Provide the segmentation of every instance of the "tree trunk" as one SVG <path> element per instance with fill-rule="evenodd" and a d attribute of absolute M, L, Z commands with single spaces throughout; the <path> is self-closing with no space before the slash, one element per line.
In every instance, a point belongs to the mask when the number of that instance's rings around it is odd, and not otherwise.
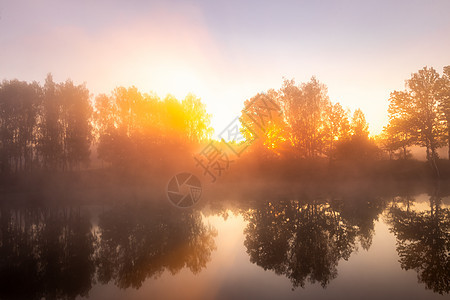
<path fill-rule="evenodd" d="M 435 148 L 431 148 L 431 162 L 432 166 L 434 169 L 436 173 L 437 178 L 440 178 L 440 173 L 438 167 L 436 163 L 436 159 L 437 155 L 436 150 Z"/>

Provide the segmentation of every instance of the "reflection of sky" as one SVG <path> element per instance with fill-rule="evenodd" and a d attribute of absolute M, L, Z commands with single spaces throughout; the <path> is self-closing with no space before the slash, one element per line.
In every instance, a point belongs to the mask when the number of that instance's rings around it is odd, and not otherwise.
<path fill-rule="evenodd" d="M 92 93 L 109 92 L 117 85 L 135 85 L 144 91 L 154 90 L 161 95 L 171 92 L 180 98 L 190 91 L 203 98 L 214 117 L 213 124 L 218 134 L 240 111 L 243 101 L 261 91 L 280 87 L 283 76 L 304 81 L 315 75 L 328 86 L 331 98 L 353 109 L 361 107 L 366 114 L 372 130 L 379 131 L 386 120 L 387 99 L 392 89 L 401 89 L 411 73 L 426 65 L 433 66 L 439 71 L 447 64 L 450 51 L 450 39 L 446 38 L 450 29 L 450 1 L 236 1 L 126 1 L 81 1 L 27 0 L 0 2 L 0 79 L 43 80 L 47 72 L 52 72 L 58 82 L 70 77 L 77 83 L 86 82 Z"/>
<path fill-rule="evenodd" d="M 314 284 L 306 283 L 305 289 L 298 288 L 292 292 L 292 286 L 288 279 L 283 276 L 276 275 L 273 271 L 264 269 L 250 262 L 244 243 L 245 237 L 243 233 L 244 229 L 247 225 L 241 215 L 235 215 L 230 212 L 226 220 L 217 216 L 209 216 L 203 219 L 219 231 L 216 240 L 217 250 L 212 253 L 211 261 L 207 265 L 199 274 L 193 275 L 188 269 L 184 269 L 175 275 L 170 275 L 167 271 L 157 280 L 148 279 L 139 290 L 120 290 L 112 284 L 101 286 L 95 286 L 90 292 L 90 298 L 127 299 L 147 299 L 151 297 L 157 299 L 287 299 L 430 299 L 443 299 L 440 295 L 424 289 L 423 284 L 417 284 L 417 274 L 413 271 L 404 271 L 400 267 L 396 250 L 396 239 L 389 231 L 388 225 L 381 219 L 375 222 L 375 233 L 371 247 L 367 252 L 361 248 L 356 252 L 352 253 L 348 261 L 340 260 L 338 266 L 338 275 L 324 290 L 318 283 Z"/>
<path fill-rule="evenodd" d="M 410 201 L 410 210 L 413 211 L 422 212 L 431 210 L 430 209 L 430 195 L 426 193 L 422 193 L 411 197 L 412 201 L 411 203 Z M 441 197 L 439 202 L 441 208 L 450 208 L 450 196 L 445 196 L 447 197 Z M 402 203 L 397 203 L 398 206 L 404 209 L 406 208 L 406 202 L 400 202 Z M 402 200 L 405 201 L 407 200 Z"/>

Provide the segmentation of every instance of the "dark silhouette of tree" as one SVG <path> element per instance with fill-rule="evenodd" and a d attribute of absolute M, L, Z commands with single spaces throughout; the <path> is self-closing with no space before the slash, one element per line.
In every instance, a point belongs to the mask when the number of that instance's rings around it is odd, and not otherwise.
<path fill-rule="evenodd" d="M 41 89 L 37 83 L 30 84 L 16 80 L 10 81 L 3 81 L 0 87 L 0 172 L 16 172 L 24 170 L 29 171 L 33 170 L 33 163 L 36 158 L 36 138 L 35 133 L 38 120 L 38 112 L 41 99 Z"/>
<path fill-rule="evenodd" d="M 55 170 L 59 167 L 59 163 L 62 158 L 63 149 L 61 137 L 62 137 L 62 130 L 60 122 L 60 118 L 61 104 L 58 100 L 57 85 L 53 80 L 52 74 L 48 74 L 43 88 L 44 94 L 42 106 L 40 114 L 41 114 L 41 118 L 39 126 L 40 135 L 38 141 L 39 151 L 42 157 L 43 164 L 44 168 Z"/>
<path fill-rule="evenodd" d="M 99 236 L 100 240 L 97 261 L 99 282 L 105 283 L 112 281 L 121 288 L 126 288 L 130 287 L 139 288 L 144 280 L 148 278 L 157 278 L 166 270 L 174 275 L 184 268 L 188 268 L 195 274 L 205 268 L 215 248 L 214 238 L 217 234 L 214 228 L 204 225 L 200 213 L 194 211 L 190 212 L 170 209 L 154 205 L 145 206 L 135 205 L 127 205 L 114 208 L 102 214 L 99 223 Z"/>
<path fill-rule="evenodd" d="M 251 261 L 267 270 L 273 270 L 276 274 L 283 275 L 290 279 L 294 288 L 299 286 L 304 287 L 306 281 L 313 283 L 318 282 L 324 287 L 337 276 L 337 267 L 339 260 L 343 259 L 347 260 L 354 249 L 357 229 L 352 226 L 335 211 L 331 209 L 330 205 L 323 201 L 299 201 L 295 200 L 289 201 L 281 200 L 267 203 L 254 209 L 250 209 L 245 215 L 245 219 L 249 222 L 244 232 L 246 236 L 245 245 Z"/>
<path fill-rule="evenodd" d="M 4 206 L 0 207 L 0 279 L 2 283 L 0 293 L 0 298 L 35 299 L 74 299 L 78 296 L 87 296 L 94 279 L 95 268 L 93 256 L 94 252 L 94 238 L 89 220 L 77 209 L 67 208 L 10 208 Z"/>
<path fill-rule="evenodd" d="M 49 73 L 43 88 L 36 83 L 28 83 L 15 80 L 3 82 L 0 87 L 0 172 L 4 173 L 24 171 L 31 171 L 42 166 L 46 169 L 54 171 L 59 169 L 64 170 L 78 166 L 82 163 L 87 163 L 89 159 L 92 132 L 91 123 L 92 108 L 89 98 L 89 92 L 84 85 L 76 86 L 69 80 L 64 83 L 56 84 Z"/>
<path fill-rule="evenodd" d="M 206 267 L 215 248 L 216 229 L 203 223 L 201 214 L 197 211 L 181 211 L 155 205 L 122 205 L 111 208 L 100 215 L 98 231 L 93 231 L 89 216 L 78 208 L 33 207 L 27 208 L 13 208 L 2 204 L 0 208 L 0 279 L 2 283 L 0 290 L 0 298 L 35 299 L 74 299 L 79 296 L 86 297 L 96 279 L 103 283 L 113 282 L 121 288 L 133 287 L 138 288 L 146 278 L 156 278 L 166 270 L 172 274 L 177 274 L 182 268 L 187 268 L 196 274 Z"/>
<path fill-rule="evenodd" d="M 440 109 L 444 115 L 446 130 L 446 138 L 443 139 L 446 140 L 448 148 L 448 158 L 450 161 L 450 65 L 444 67 L 442 78 L 442 89 L 440 97 L 441 98 L 440 105 Z"/>
<path fill-rule="evenodd" d="M 6 173 L 24 171 L 31 171 L 43 167 L 53 171 L 59 169 L 66 170 L 89 160 L 92 129 L 91 124 L 92 107 L 89 100 L 89 93 L 84 85 L 76 86 L 70 81 L 59 84 L 54 83 L 50 73 L 43 88 L 36 83 L 28 83 L 15 80 L 3 82 L 0 87 L 0 173 Z"/>
<path fill-rule="evenodd" d="M 64 83 L 59 84 L 59 91 L 62 103 L 62 116 L 60 121 L 63 129 L 63 169 L 77 167 L 82 163 L 88 163 L 89 159 L 92 136 L 92 128 L 91 124 L 92 112 L 92 107 L 90 103 L 90 99 L 89 92 L 84 85 L 75 86 L 72 81 L 69 80 Z"/>
<path fill-rule="evenodd" d="M 356 230 L 357 237 L 361 245 L 364 250 L 369 250 L 372 243 L 373 236 L 375 232 L 374 227 L 379 215 L 383 212 L 386 206 L 385 201 L 381 198 L 363 194 L 353 194 L 347 195 L 337 198 L 332 198 L 330 204 L 333 210 L 337 211 L 342 218 L 345 219 L 349 226 L 353 226 Z"/>
<path fill-rule="evenodd" d="M 438 293 L 442 294 L 450 292 L 450 259 L 449 255 L 450 247 L 450 210 L 446 208 L 441 208 L 441 200 L 437 192 L 430 197 L 430 210 L 417 212 L 411 209 L 411 201 L 407 201 L 406 205 L 400 206 L 395 200 L 389 212 L 389 222 L 391 226 L 391 230 L 395 235 L 397 239 L 397 249 L 400 259 L 401 267 L 406 270 L 414 269 L 418 275 L 418 281 L 425 284 L 426 288 Z"/>

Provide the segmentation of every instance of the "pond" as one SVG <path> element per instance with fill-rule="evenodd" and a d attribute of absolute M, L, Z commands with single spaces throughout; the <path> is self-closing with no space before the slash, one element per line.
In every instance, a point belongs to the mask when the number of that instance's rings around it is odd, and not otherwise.
<path fill-rule="evenodd" d="M 237 198 L 206 201 L 201 205 L 182 209 L 169 205 L 167 199 L 151 201 L 130 200 L 104 204 L 35 204 L 1 203 L 0 227 L 0 299 L 7 299 L 233 299 L 446 299 L 450 290 L 450 220 L 449 197 L 435 192 L 417 194 L 371 195 L 362 193 L 318 196 L 297 195 L 252 199 Z"/>

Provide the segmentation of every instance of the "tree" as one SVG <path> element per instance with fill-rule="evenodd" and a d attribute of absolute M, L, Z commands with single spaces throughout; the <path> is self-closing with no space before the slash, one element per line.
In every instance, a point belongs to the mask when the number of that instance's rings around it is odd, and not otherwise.
<path fill-rule="evenodd" d="M 409 93 L 401 91 L 395 91 L 390 94 L 388 113 L 389 115 L 389 124 L 384 128 L 384 132 L 386 135 L 386 145 L 389 150 L 394 152 L 397 150 L 401 149 L 401 157 L 405 160 L 408 156 L 408 152 L 407 148 L 415 143 L 411 132 L 411 128 L 416 125 L 412 123 L 412 118 L 410 118 L 408 114 L 413 110 L 412 106 L 413 102 Z"/>
<path fill-rule="evenodd" d="M 89 93 L 85 85 L 81 85 L 75 86 L 72 81 L 68 80 L 64 83 L 56 84 L 53 80 L 51 74 L 48 74 L 43 88 L 44 92 L 40 113 L 38 148 L 43 161 L 44 167 L 51 170 L 72 168 L 80 163 L 89 161 L 90 147 L 92 136 L 91 120 L 92 110 Z"/>
<path fill-rule="evenodd" d="M 40 114 L 38 148 L 40 154 L 42 158 L 44 168 L 55 170 L 58 166 L 58 164 L 62 157 L 63 148 L 61 143 L 62 131 L 60 120 L 61 104 L 58 97 L 57 90 L 57 85 L 53 80 L 52 74 L 48 74 L 43 88 L 43 99 Z"/>
<path fill-rule="evenodd" d="M 133 115 L 137 110 L 133 104 L 138 104 L 139 100 L 142 100 L 142 96 L 134 86 L 128 89 L 121 87 L 117 87 L 110 96 L 102 94 L 96 97 L 95 102 L 95 127 L 98 133 L 98 146 L 97 150 L 99 157 L 108 162 L 112 162 L 120 164 L 127 156 L 128 151 L 128 158 L 131 150 L 129 140 L 133 125 L 134 119 Z"/>
<path fill-rule="evenodd" d="M 442 145 L 441 137 L 443 129 L 438 108 L 439 101 L 439 97 L 441 90 L 441 81 L 437 72 L 432 68 L 425 67 L 416 73 L 412 74 L 411 78 L 406 82 L 413 102 L 412 106 L 413 110 L 410 113 L 411 121 L 416 125 L 413 129 L 413 135 L 417 144 L 426 147 L 427 159 L 433 161 L 437 158 L 437 154 L 436 150 Z"/>
<path fill-rule="evenodd" d="M 39 117 L 39 107 L 41 99 L 41 87 L 36 83 L 29 83 L 16 80 L 10 81 L 3 81 L 0 87 L 0 172 L 20 171 L 24 170 L 31 171 L 36 154 L 36 139 L 35 135 L 37 124 Z"/>
<path fill-rule="evenodd" d="M 350 137 L 350 125 L 348 117 L 348 111 L 344 110 L 340 103 L 333 104 L 331 103 L 327 106 L 325 126 L 326 130 L 325 129 L 326 134 L 325 135 L 328 142 L 328 154 L 330 161 L 333 159 L 334 153 L 336 146 L 336 142 L 346 140 Z"/>
<path fill-rule="evenodd" d="M 115 89 L 111 95 L 98 95 L 95 102 L 95 125 L 98 141 L 98 153 L 100 158 L 115 165 L 131 167 L 132 162 L 142 166 L 149 164 L 155 165 L 163 152 L 169 157 L 168 151 L 178 152 L 210 138 L 214 130 L 210 126 L 210 115 L 206 113 L 206 108 L 200 99 L 191 94 L 181 101 L 168 94 L 162 101 L 154 94 L 143 94 L 134 86 L 129 88 L 119 87 Z"/>
<path fill-rule="evenodd" d="M 450 66 L 445 66 L 444 69 L 442 79 L 442 93 L 440 99 L 440 108 L 443 114 L 445 121 L 446 138 L 443 139 L 446 140 L 448 148 L 448 158 L 450 161 Z"/>
<path fill-rule="evenodd" d="M 412 109 L 411 107 L 413 102 L 409 93 L 402 91 L 395 91 L 390 94 L 388 111 L 389 117 L 389 123 L 383 128 L 382 141 L 384 147 L 392 158 L 392 154 L 400 149 L 400 153 L 399 157 L 405 159 L 408 157 L 408 147 L 413 145 L 414 141 L 411 134 L 412 120 L 408 115 Z"/>
<path fill-rule="evenodd" d="M 406 143 L 404 143 L 404 140 L 401 140 L 401 136 L 394 134 L 392 128 L 388 125 L 383 128 L 383 131 L 375 137 L 375 141 L 378 146 L 383 150 L 387 152 L 391 161 L 394 157 L 398 159 L 407 159 L 411 158 L 411 152 L 408 148 Z"/>
<path fill-rule="evenodd" d="M 245 107 L 242 111 L 241 120 L 244 128 L 243 134 L 246 139 L 252 141 L 252 147 L 267 150 L 278 154 L 287 153 L 292 148 L 298 157 L 307 158 L 314 158 L 328 156 L 332 161 L 337 144 L 349 139 L 351 130 L 348 113 L 339 103 L 332 104 L 327 94 L 327 88 L 313 76 L 309 82 L 296 85 L 295 81 L 285 79 L 281 88 L 277 91 L 272 89 L 265 93 L 260 93 L 245 102 Z M 281 111 L 280 118 L 273 118 L 274 113 L 268 122 L 263 127 L 255 121 L 262 115 L 268 118 L 269 114 L 265 111 L 266 107 L 265 102 L 273 103 L 278 107 L 275 111 Z M 368 135 L 368 129 L 363 113 L 359 110 L 356 116 L 359 123 L 354 126 L 362 126 L 359 134 Z M 263 105 L 251 105 L 260 101 Z"/>
<path fill-rule="evenodd" d="M 359 109 L 356 109 L 353 115 L 350 126 L 351 126 L 351 133 L 353 137 L 361 138 L 363 139 L 367 139 L 369 134 L 368 124 L 366 121 L 365 116 L 361 109 L 357 108 Z"/>
<path fill-rule="evenodd" d="M 353 161 L 359 163 L 365 163 L 379 158 L 380 151 L 373 139 L 369 139 L 368 123 L 366 121 L 365 116 L 361 109 L 356 109 L 353 115 L 350 125 L 351 138 L 342 140 L 337 143 L 335 152 L 337 160 Z"/>
<path fill-rule="evenodd" d="M 287 135 L 286 124 L 277 102 L 278 93 L 274 90 L 270 90 L 266 93 L 260 93 L 249 99 L 244 102 L 244 107 L 241 112 L 240 122 L 242 126 L 241 131 L 244 138 L 252 143 L 252 148 L 258 155 L 275 153 L 280 154 L 286 147 L 286 143 L 289 138 Z"/>
<path fill-rule="evenodd" d="M 314 76 L 310 81 L 297 87 L 294 80 L 285 80 L 280 91 L 279 101 L 283 110 L 290 133 L 290 138 L 291 142 L 298 150 L 303 157 L 315 157 L 324 153 L 325 151 L 324 139 L 325 135 L 325 126 L 324 124 L 326 109 L 330 104 L 326 86 L 318 81 Z"/>
<path fill-rule="evenodd" d="M 385 130 L 392 142 L 391 148 L 396 149 L 403 149 L 403 156 L 406 157 L 406 148 L 411 145 L 418 145 L 426 148 L 426 154 L 427 160 L 431 162 L 438 175 L 439 173 L 435 161 L 437 157 L 437 149 L 443 145 L 443 134 L 444 130 L 443 111 L 445 112 L 445 105 L 443 99 L 443 88 L 445 82 L 433 68 L 424 67 L 416 73 L 412 74 L 410 79 L 406 81 L 406 91 L 395 91 L 391 93 L 389 109 L 389 123 Z"/>
<path fill-rule="evenodd" d="M 198 143 L 203 140 L 207 140 L 211 138 L 214 130 L 210 125 L 211 116 L 206 111 L 206 106 L 201 102 L 200 98 L 194 97 L 196 96 L 192 94 L 188 94 L 182 102 L 183 111 L 185 112 L 186 120 L 187 137 L 190 142 Z"/>
<path fill-rule="evenodd" d="M 59 84 L 59 91 L 62 103 L 62 111 L 61 122 L 63 125 L 63 147 L 64 151 L 63 156 L 63 166 L 71 168 L 77 166 L 81 163 L 86 163 L 89 161 L 90 149 L 92 138 L 92 130 L 91 121 L 93 110 L 90 101 L 89 92 L 84 85 L 75 86 L 72 81 L 68 80 L 64 83 Z"/>

